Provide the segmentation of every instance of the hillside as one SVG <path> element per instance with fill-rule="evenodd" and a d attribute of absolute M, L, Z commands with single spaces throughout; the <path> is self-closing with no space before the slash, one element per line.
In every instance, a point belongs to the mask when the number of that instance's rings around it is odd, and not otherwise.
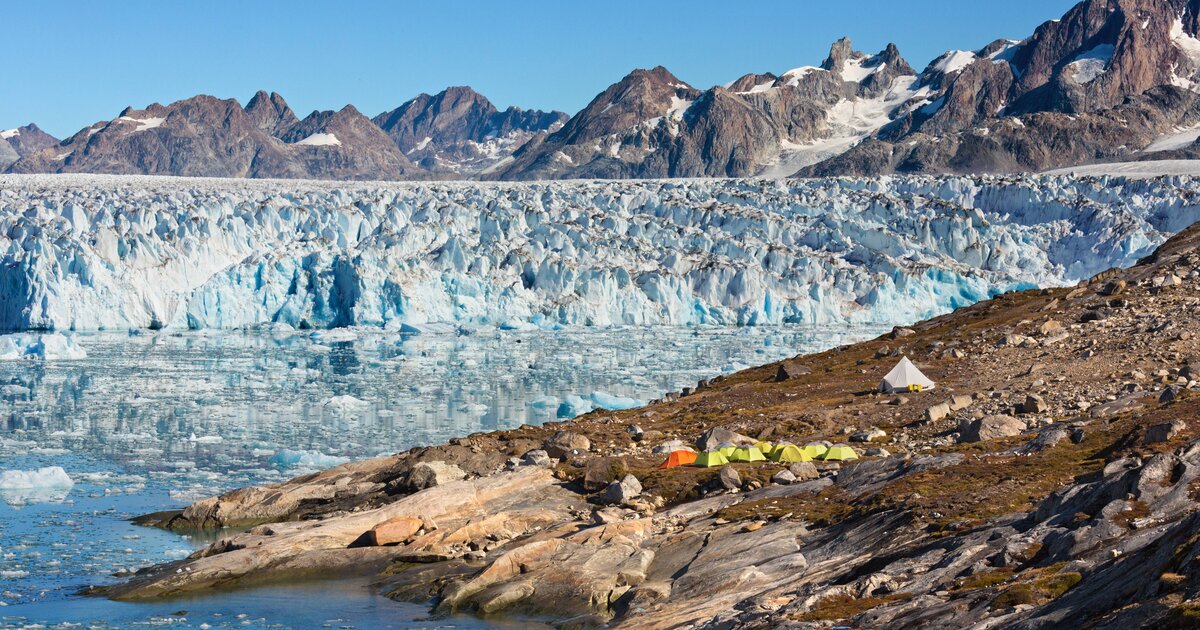
<path fill-rule="evenodd" d="M 147 571 L 104 594 L 122 599 L 158 598 L 274 580 L 346 573 L 371 574 L 394 599 L 434 603 L 438 612 L 461 611 L 587 626 L 801 628 L 848 624 L 857 627 L 1194 627 L 1200 608 L 1190 602 L 1200 589 L 1196 489 L 1200 473 L 1200 440 L 1196 425 L 1200 316 L 1195 292 L 1200 272 L 1200 227 L 1191 227 L 1131 269 L 1109 271 L 1075 287 L 1009 293 L 870 341 L 716 379 L 638 410 L 592 413 L 574 421 L 457 438 L 452 443 L 343 466 L 271 487 L 243 489 L 143 521 L 181 531 L 222 526 L 240 528 L 187 559 Z M 659 470 L 661 444 L 744 440 L 848 442 L 864 454 L 857 462 L 799 464 L 743 463 L 712 470 L 688 467 Z M 933 391 L 895 395 L 878 393 L 878 382 L 905 355 L 938 384 Z"/>

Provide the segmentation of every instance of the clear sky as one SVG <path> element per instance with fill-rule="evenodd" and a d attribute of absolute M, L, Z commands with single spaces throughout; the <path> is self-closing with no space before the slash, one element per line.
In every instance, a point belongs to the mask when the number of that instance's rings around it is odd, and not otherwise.
<path fill-rule="evenodd" d="M 0 129 L 34 122 L 62 138 L 97 120 L 114 118 L 123 107 L 172 102 L 201 92 L 246 102 L 258 88 L 281 93 L 301 118 L 315 109 L 335 109 L 351 102 L 370 117 L 393 108 L 421 92 L 434 93 L 449 85 L 470 85 L 498 104 L 575 112 L 632 68 L 662 65 L 700 89 L 727 82 L 747 72 L 777 72 L 822 62 L 832 41 L 846 34 L 861 51 L 878 52 L 891 40 L 918 70 L 946 49 L 977 49 L 997 38 L 1024 38 L 1041 22 L 1061 16 L 1076 0 L 1007 0 L 999 4 L 974 0 L 524 0 L 336 1 L 118 0 L 110 1 L 0 0 L 0 20 L 5 26 L 0 41 Z"/>

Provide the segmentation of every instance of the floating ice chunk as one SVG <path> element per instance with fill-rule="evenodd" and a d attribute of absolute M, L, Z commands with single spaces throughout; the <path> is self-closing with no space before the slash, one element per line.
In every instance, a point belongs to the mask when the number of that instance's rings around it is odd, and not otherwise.
<path fill-rule="evenodd" d="M 56 466 L 51 467 L 44 467 L 37 470 L 11 470 L 0 472 L 0 490 L 16 490 L 46 488 L 70 488 L 75 484 L 63 468 Z"/>
<path fill-rule="evenodd" d="M 365 410 L 370 403 L 347 394 L 331 397 L 323 406 L 332 413 L 342 415 L 354 414 Z"/>
<path fill-rule="evenodd" d="M 224 439 L 220 436 L 202 436 L 198 437 L 195 433 L 192 433 L 187 441 L 196 444 L 214 444 L 221 443 Z"/>
<path fill-rule="evenodd" d="M 357 340 L 358 336 L 355 332 L 345 329 L 332 329 L 314 332 L 311 337 L 316 343 L 338 343 L 353 342 Z"/>
<path fill-rule="evenodd" d="M 12 470 L 0 472 L 0 499 L 12 506 L 19 506 L 28 504 L 61 501 L 68 495 L 74 483 L 62 467 L 42 467 L 37 470 Z"/>
<path fill-rule="evenodd" d="M 543 395 L 535 398 L 527 402 L 528 406 L 540 409 L 547 409 L 559 405 L 560 401 L 557 397 L 549 395 Z"/>
<path fill-rule="evenodd" d="M 623 397 L 597 391 L 590 396 L 592 402 L 596 407 L 612 411 L 618 411 L 632 409 L 645 406 L 648 402 L 628 397 Z"/>
<path fill-rule="evenodd" d="M 314 470 L 329 468 L 349 462 L 349 458 L 334 456 L 312 451 L 281 449 L 272 456 L 268 463 L 281 468 Z"/>
<path fill-rule="evenodd" d="M 25 358 L 39 358 L 45 360 L 74 359 L 83 359 L 87 357 L 86 351 L 79 346 L 75 338 L 56 333 L 41 334 L 23 333 L 0 335 L 0 360 L 17 360 Z"/>
<path fill-rule="evenodd" d="M 595 408 L 592 402 L 577 395 L 568 395 L 559 406 L 556 413 L 556 417 L 564 419 L 573 418 L 591 411 Z"/>

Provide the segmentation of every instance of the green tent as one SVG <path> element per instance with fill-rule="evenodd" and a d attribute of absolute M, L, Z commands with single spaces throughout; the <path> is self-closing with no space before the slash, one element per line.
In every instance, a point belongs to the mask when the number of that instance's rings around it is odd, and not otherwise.
<path fill-rule="evenodd" d="M 812 459 L 822 459 L 828 450 L 828 447 L 818 443 L 815 443 L 804 446 L 802 449 L 807 456 Z"/>
<path fill-rule="evenodd" d="M 748 462 L 765 461 L 766 459 L 761 450 L 755 446 L 745 446 L 736 448 L 732 454 L 727 457 L 730 462 Z"/>
<path fill-rule="evenodd" d="M 730 457 L 737 448 L 734 444 L 727 442 L 718 445 L 717 450 L 719 452 L 726 457 Z"/>
<path fill-rule="evenodd" d="M 772 461 L 783 463 L 807 462 L 812 461 L 812 457 L 807 454 L 802 448 L 789 444 L 787 445 L 779 445 L 771 453 L 770 457 Z"/>
<path fill-rule="evenodd" d="M 758 441 L 754 446 L 760 450 L 765 456 L 769 454 L 773 451 L 774 447 L 771 443 L 763 441 Z"/>
<path fill-rule="evenodd" d="M 828 449 L 822 458 L 827 461 L 842 461 L 858 459 L 858 455 L 851 447 L 840 445 Z"/>
<path fill-rule="evenodd" d="M 693 464 L 693 466 L 709 468 L 722 466 L 728 464 L 729 460 L 719 451 L 700 453 Z"/>

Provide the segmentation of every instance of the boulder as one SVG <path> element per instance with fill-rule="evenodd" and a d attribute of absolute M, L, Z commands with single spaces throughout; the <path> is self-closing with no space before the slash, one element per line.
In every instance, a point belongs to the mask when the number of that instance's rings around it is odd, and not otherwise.
<path fill-rule="evenodd" d="M 815 465 L 811 462 L 798 462 L 790 465 L 788 469 L 794 476 L 796 480 L 801 481 L 813 480 L 819 478 L 820 474 Z"/>
<path fill-rule="evenodd" d="M 948 417 L 951 413 L 951 409 L 949 403 L 941 403 L 927 408 L 925 415 L 926 420 L 930 422 L 936 422 Z"/>
<path fill-rule="evenodd" d="M 606 488 L 626 474 L 628 467 L 623 459 L 616 457 L 602 457 L 590 460 L 586 463 L 583 481 L 584 487 L 587 492 L 596 492 Z"/>
<path fill-rule="evenodd" d="M 377 525 L 367 533 L 365 542 L 370 546 L 385 546 L 405 544 L 413 539 L 422 528 L 424 524 L 419 518 L 400 516 L 385 521 Z"/>
<path fill-rule="evenodd" d="M 1038 327 L 1038 331 L 1042 336 L 1046 337 L 1055 336 L 1065 331 L 1064 327 L 1062 323 L 1055 320 L 1047 320 Z"/>
<path fill-rule="evenodd" d="M 441 461 L 419 462 L 411 468 L 406 477 L 406 487 L 412 491 L 417 491 L 456 481 L 461 481 L 467 477 L 467 473 L 456 465 Z"/>
<path fill-rule="evenodd" d="M 717 480 L 719 485 L 726 489 L 733 490 L 740 489 L 742 482 L 740 475 L 736 469 L 730 466 L 726 466 L 721 469 Z"/>
<path fill-rule="evenodd" d="M 973 397 L 966 395 L 955 395 L 947 403 L 951 411 L 959 411 L 970 407 L 973 403 Z"/>
<path fill-rule="evenodd" d="M 635 476 L 627 474 L 619 481 L 615 481 L 610 484 L 604 492 L 601 498 L 602 502 L 609 504 L 621 504 L 626 503 L 639 496 L 642 491 L 642 485 Z"/>
<path fill-rule="evenodd" d="M 545 450 L 539 449 L 527 451 L 521 459 L 521 462 L 526 465 L 549 467 L 554 466 L 554 461 Z"/>
<path fill-rule="evenodd" d="M 1048 407 L 1044 399 L 1040 396 L 1036 394 L 1028 394 L 1025 400 L 1020 406 L 1020 412 L 1024 414 L 1040 414 L 1046 411 Z"/>
<path fill-rule="evenodd" d="M 1128 286 L 1125 280 L 1118 280 L 1109 283 L 1104 286 L 1100 292 L 1101 295 L 1106 296 L 1116 296 L 1122 294 Z"/>
<path fill-rule="evenodd" d="M 1026 423 L 1014 417 L 1003 415 L 991 415 L 977 420 L 965 421 L 960 424 L 960 435 L 959 442 L 970 443 L 1018 435 L 1026 429 Z"/>
<path fill-rule="evenodd" d="M 879 447 L 874 447 L 866 450 L 864 455 L 868 457 L 875 457 L 886 458 L 891 456 L 891 453 L 887 449 Z"/>
<path fill-rule="evenodd" d="M 1175 387 L 1166 387 L 1159 397 L 1159 403 L 1164 404 L 1168 404 L 1174 401 L 1178 396 L 1178 389 Z"/>
<path fill-rule="evenodd" d="M 783 382 L 805 375 L 811 374 L 811 368 L 798 364 L 785 362 L 779 365 L 775 378 L 776 382 Z"/>
<path fill-rule="evenodd" d="M 788 485 L 795 482 L 797 479 L 795 475 L 789 470 L 784 469 L 772 476 L 772 482 L 781 485 Z"/>
<path fill-rule="evenodd" d="M 881 429 L 875 428 L 853 434 L 849 439 L 853 442 L 870 442 L 883 440 L 887 437 L 887 433 Z"/>
<path fill-rule="evenodd" d="M 1187 425 L 1183 420 L 1173 420 L 1173 421 L 1152 426 L 1147 429 L 1144 441 L 1147 445 L 1167 442 L 1186 429 Z"/>
<path fill-rule="evenodd" d="M 585 436 L 577 433 L 561 431 L 556 433 L 544 443 L 543 448 L 551 458 L 562 459 L 570 455 L 589 451 L 591 446 L 590 440 Z"/>
<path fill-rule="evenodd" d="M 697 445 L 700 451 L 705 452 L 711 451 L 717 448 L 721 443 L 746 444 L 750 444 L 755 443 L 753 439 L 749 437 L 721 427 L 715 427 L 703 433 L 697 442 Z"/>

